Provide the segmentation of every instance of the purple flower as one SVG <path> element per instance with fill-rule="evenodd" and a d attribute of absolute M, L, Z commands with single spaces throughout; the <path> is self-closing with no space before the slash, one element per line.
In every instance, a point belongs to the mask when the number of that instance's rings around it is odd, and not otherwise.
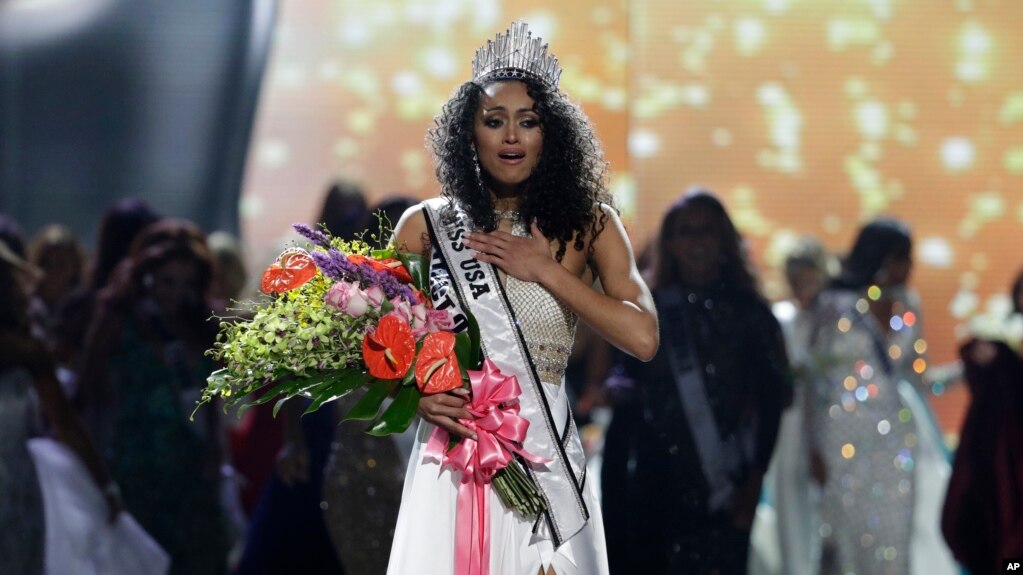
<path fill-rule="evenodd" d="M 312 252 L 311 256 L 322 273 L 336 282 L 341 281 L 351 281 L 358 282 L 363 289 L 368 289 L 373 286 L 378 286 L 383 289 L 388 299 L 400 297 L 410 302 L 416 302 L 416 297 L 411 288 L 397 280 L 393 275 L 386 271 L 374 269 L 370 264 L 356 264 L 349 260 L 346 254 L 336 249 L 331 248 L 327 252 L 317 251 Z"/>
<path fill-rule="evenodd" d="M 316 230 L 305 224 L 301 223 L 296 223 L 292 226 L 298 233 L 312 242 L 326 249 L 330 249 L 330 239 L 328 235 L 322 231 Z"/>
<path fill-rule="evenodd" d="M 370 264 L 363 264 L 358 266 L 361 282 L 363 286 L 377 285 L 382 287 L 388 298 L 400 297 L 405 299 L 410 302 L 416 302 L 415 293 L 406 285 L 397 280 L 393 275 L 386 271 L 374 269 Z"/>
<path fill-rule="evenodd" d="M 359 280 L 358 267 L 350 261 L 344 253 L 336 249 L 329 249 L 326 253 L 319 251 L 314 251 L 311 255 L 314 261 L 321 271 L 325 275 L 335 281 L 348 280 Z"/>

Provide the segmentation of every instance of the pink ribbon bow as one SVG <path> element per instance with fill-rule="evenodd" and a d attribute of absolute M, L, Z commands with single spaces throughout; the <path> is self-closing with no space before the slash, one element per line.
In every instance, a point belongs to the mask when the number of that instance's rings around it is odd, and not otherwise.
<path fill-rule="evenodd" d="M 476 433 L 477 439 L 462 438 L 451 451 L 446 451 L 449 441 L 449 433 L 439 428 L 434 430 L 427 444 L 425 456 L 463 473 L 458 490 L 456 525 L 456 575 L 488 575 L 490 554 L 488 501 L 491 480 L 498 471 L 513 462 L 515 453 L 535 463 L 546 463 L 550 461 L 531 454 L 522 447 L 530 421 L 519 416 L 519 398 L 521 390 L 515 376 L 504 376 L 489 358 L 484 362 L 482 371 L 468 370 L 472 391 L 472 399 L 466 407 L 474 418 L 459 421 Z"/>

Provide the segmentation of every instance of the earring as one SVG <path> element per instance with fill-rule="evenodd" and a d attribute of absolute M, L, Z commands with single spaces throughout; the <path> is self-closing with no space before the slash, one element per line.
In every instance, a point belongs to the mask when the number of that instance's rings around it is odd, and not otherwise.
<path fill-rule="evenodd" d="M 476 147 L 474 143 L 472 149 L 472 154 L 473 164 L 475 172 L 476 177 L 476 181 L 480 193 L 486 196 L 486 191 L 483 183 L 479 159 L 477 153 Z"/>

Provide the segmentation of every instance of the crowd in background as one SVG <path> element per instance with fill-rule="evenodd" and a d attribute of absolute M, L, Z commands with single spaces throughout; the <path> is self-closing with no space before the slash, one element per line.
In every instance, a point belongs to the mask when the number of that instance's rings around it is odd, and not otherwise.
<path fill-rule="evenodd" d="M 621 357 L 580 330 L 566 378 L 586 447 L 603 453 L 599 475 L 612 573 L 898 573 L 954 573 L 953 557 L 974 573 L 986 572 L 1003 558 L 1023 555 L 1023 455 L 1021 342 L 968 339 L 962 349 L 963 369 L 928 373 L 918 298 L 909 287 L 914 243 L 907 224 L 890 218 L 867 222 L 847 253 L 832 255 L 811 238 L 804 239 L 785 261 L 792 299 L 769 303 L 760 291 L 756 270 L 724 205 L 708 190 L 685 193 L 665 214 L 658 237 L 640 258 L 660 312 L 661 349 L 649 364 Z M 216 366 L 204 353 L 216 338 L 219 317 L 245 315 L 241 302 L 254 294 L 237 238 L 155 212 L 143 201 L 128 198 L 109 208 L 98 227 L 96 247 L 88 251 L 66 227 L 56 223 L 27 236 L 10 218 L 0 218 L 0 557 L 8 574 L 42 574 L 45 528 L 39 481 L 24 443 L 32 436 L 50 436 L 67 445 L 83 460 L 112 517 L 126 509 L 170 556 L 172 574 L 332 573 L 371 574 L 385 572 L 407 456 L 406 438 L 372 439 L 327 408 L 302 416 L 305 407 L 294 401 L 276 419 L 269 408 L 254 408 L 238 418 L 212 407 L 193 412 L 200 389 Z M 397 196 L 370 207 L 357 185 L 332 185 L 314 222 L 345 238 L 397 219 L 416 200 Z M 954 461 L 947 453 L 923 397 L 934 384 L 966 380 L 973 398 Z M 1023 275 L 1012 288 L 1013 315 L 1023 311 Z"/>

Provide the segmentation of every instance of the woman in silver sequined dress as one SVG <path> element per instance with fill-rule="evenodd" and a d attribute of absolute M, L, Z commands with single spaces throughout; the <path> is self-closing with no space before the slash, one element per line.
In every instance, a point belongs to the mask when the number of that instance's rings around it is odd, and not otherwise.
<path fill-rule="evenodd" d="M 442 196 L 406 212 L 396 229 L 398 247 L 431 258 L 431 289 L 435 307 L 451 309 L 459 327 L 462 310 L 471 310 L 480 322 L 485 355 L 505 373 L 517 373 L 524 415 L 540 440 L 553 439 L 541 455 L 551 463 L 525 465 L 549 505 L 541 517 L 523 517 L 504 507 L 492 490 L 489 507 L 489 572 L 493 575 L 604 574 L 608 573 L 600 508 L 585 474 L 585 463 L 563 385 L 563 375 L 579 317 L 610 342 L 641 359 L 649 359 L 658 347 L 656 317 L 648 290 L 640 278 L 618 214 L 609 204 L 602 151 L 583 113 L 556 88 L 560 69 L 539 39 L 531 37 L 525 24 L 518 23 L 476 54 L 473 80 L 462 85 L 445 107 L 428 137 L 437 159 Z M 460 472 L 444 469 L 424 455 L 422 447 L 435 426 L 471 441 L 472 431 L 464 425 L 471 418 L 462 395 L 442 394 L 422 397 L 419 410 L 423 420 L 409 466 L 388 574 L 449 575 L 454 571 L 456 499 Z M 538 444 L 527 434 L 526 447 Z M 602 293 L 592 286 L 599 279 Z"/>
<path fill-rule="evenodd" d="M 938 514 L 943 492 L 940 474 L 924 470 L 941 463 L 940 437 L 915 388 L 923 388 L 926 344 L 921 338 L 919 308 L 913 294 L 904 288 L 910 274 L 912 245 L 909 231 L 900 221 L 881 219 L 864 225 L 834 284 L 821 295 L 814 310 L 811 390 L 808 396 L 806 418 L 811 448 L 811 472 L 823 486 L 820 532 L 822 536 L 821 574 L 906 575 L 913 573 L 953 573 L 952 564 L 937 534 Z"/>

